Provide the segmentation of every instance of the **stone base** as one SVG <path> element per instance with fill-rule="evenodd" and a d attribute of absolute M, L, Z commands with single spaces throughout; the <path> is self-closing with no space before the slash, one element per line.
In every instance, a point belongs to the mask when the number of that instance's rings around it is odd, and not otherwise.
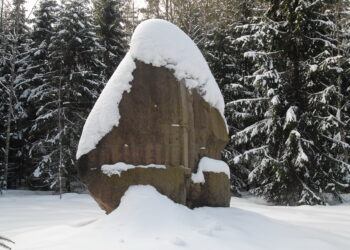
<path fill-rule="evenodd" d="M 217 207 L 229 207 L 231 195 L 230 190 L 230 182 L 226 174 L 222 173 L 204 172 L 205 183 L 195 183 L 191 182 L 188 195 L 187 206 L 191 208 L 204 206 Z"/>
<path fill-rule="evenodd" d="M 156 188 L 158 192 L 168 197 L 175 202 L 193 208 L 202 206 L 223 207 L 228 207 L 230 203 L 230 189 L 229 180 L 226 174 L 222 173 L 214 173 L 204 172 L 205 183 L 201 184 L 196 184 L 191 181 L 191 170 L 188 168 L 167 166 L 166 169 L 154 168 L 136 168 L 123 171 L 120 176 L 117 174 L 110 176 L 103 174 L 101 170 L 99 174 L 98 182 L 94 182 L 92 177 L 91 181 L 87 181 L 90 193 L 102 209 L 109 213 L 119 206 L 121 199 L 128 188 L 133 185 L 150 185 Z"/>
<path fill-rule="evenodd" d="M 150 185 L 156 188 L 161 194 L 165 195 L 177 203 L 185 205 L 186 203 L 187 191 L 186 191 L 189 184 L 191 173 L 190 169 L 182 167 L 175 167 L 167 166 L 166 169 L 152 168 L 137 168 L 123 171 L 120 176 L 116 174 L 109 177 L 108 175 L 104 174 L 100 170 L 98 181 L 94 182 L 92 177 L 91 181 L 87 181 L 90 193 L 102 209 L 109 213 L 119 206 L 122 197 L 128 188 L 133 185 Z"/>

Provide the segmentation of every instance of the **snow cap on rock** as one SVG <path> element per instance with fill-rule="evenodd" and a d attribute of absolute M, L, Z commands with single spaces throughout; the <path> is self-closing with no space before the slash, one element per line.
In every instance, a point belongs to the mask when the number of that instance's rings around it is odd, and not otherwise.
<path fill-rule="evenodd" d="M 114 126 L 118 126 L 120 117 L 118 106 L 122 99 L 123 93 L 132 91 L 131 81 L 134 79 L 132 74 L 136 67 L 135 59 L 157 67 L 165 67 L 173 71 L 175 76 L 179 81 L 184 83 L 188 89 L 197 89 L 202 96 L 210 105 L 218 110 L 224 119 L 224 99 L 207 63 L 199 49 L 189 37 L 180 29 L 175 25 L 166 21 L 157 19 L 150 19 L 138 25 L 132 37 L 130 45 L 130 49 L 106 85 L 100 96 L 96 102 L 85 123 L 79 143 L 76 157 L 79 159 L 82 155 L 86 154 L 95 148 L 98 143 Z"/>

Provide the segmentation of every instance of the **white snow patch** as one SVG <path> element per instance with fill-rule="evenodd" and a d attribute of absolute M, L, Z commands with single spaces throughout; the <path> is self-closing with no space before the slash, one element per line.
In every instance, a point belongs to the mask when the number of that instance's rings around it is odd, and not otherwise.
<path fill-rule="evenodd" d="M 297 109 L 297 107 L 296 106 L 292 106 L 287 110 L 286 115 L 286 122 L 290 123 L 291 122 L 295 122 L 297 118 L 295 113 Z"/>
<path fill-rule="evenodd" d="M 297 106 L 292 106 L 287 110 L 286 115 L 284 127 L 285 128 L 291 123 L 296 122 L 297 120 L 296 112 L 298 108 Z"/>
<path fill-rule="evenodd" d="M 273 96 L 271 99 L 271 103 L 274 105 L 276 105 L 280 104 L 280 100 L 278 95 L 275 95 L 277 96 Z"/>
<path fill-rule="evenodd" d="M 304 162 L 308 162 L 309 161 L 308 157 L 305 153 L 302 147 L 301 148 L 300 140 L 298 143 L 298 153 L 297 157 L 295 161 L 296 165 L 299 166 L 303 164 Z"/>
<path fill-rule="evenodd" d="M 318 68 L 319 67 L 315 64 L 311 65 L 310 66 L 310 71 L 312 72 L 316 72 Z"/>
<path fill-rule="evenodd" d="M 159 249 L 174 250 L 178 249 L 195 250 L 199 249 L 206 250 L 218 249 L 223 250 L 235 249 L 244 250 L 293 250 L 297 249 L 320 250 L 350 250 L 350 203 L 334 206 L 302 206 L 296 207 L 274 206 L 258 201 L 254 198 L 231 198 L 231 208 L 214 208 L 204 207 L 191 210 L 184 206 L 175 203 L 149 186 L 135 186 L 129 188 L 122 200 L 120 207 L 109 215 L 105 215 L 89 195 L 64 194 L 62 200 L 48 192 L 18 191 L 8 190 L 0 198 L 0 222 L 0 233 L 17 243 L 11 245 L 13 250 L 94 250 L 98 249 L 109 250 L 121 249 L 128 250 L 150 250 Z"/>
<path fill-rule="evenodd" d="M 132 73 L 136 67 L 135 62 L 136 59 L 148 64 L 158 67 L 163 66 L 174 71 L 174 75 L 177 79 L 185 84 L 188 89 L 197 89 L 198 91 L 209 104 L 220 112 L 225 122 L 224 113 L 224 100 L 219 88 L 201 52 L 191 39 L 180 29 L 176 26 L 166 21 L 157 19 L 151 19 L 143 22 L 137 27 L 132 37 L 129 51 L 109 81 L 95 104 L 85 123 L 76 155 L 77 159 L 94 149 L 99 141 L 115 126 L 118 126 L 120 117 L 118 107 L 124 92 L 129 92 L 131 88 L 130 82 L 133 78 Z"/>
<path fill-rule="evenodd" d="M 175 77 L 180 81 L 184 81 L 188 89 L 197 88 L 205 100 L 213 107 L 217 108 L 224 117 L 225 106 L 223 97 L 206 61 L 198 48 L 192 40 L 180 29 L 175 25 L 164 20 L 156 19 L 150 19 L 137 26 L 131 40 L 130 48 L 130 52 L 134 58 L 146 63 L 159 67 L 164 66 L 170 69 L 174 70 Z"/>
<path fill-rule="evenodd" d="M 117 174 L 120 176 L 123 171 L 126 171 L 130 169 L 139 168 L 154 168 L 165 169 L 167 168 L 163 165 L 152 164 L 146 165 L 140 165 L 134 166 L 136 165 L 127 164 L 123 162 L 119 162 L 111 165 L 102 165 L 101 169 L 103 173 L 109 176 L 109 177 L 113 175 Z"/>
<path fill-rule="evenodd" d="M 198 168 L 197 173 L 192 174 L 191 178 L 194 183 L 205 183 L 205 180 L 203 172 L 204 172 L 225 173 L 228 177 L 230 180 L 230 171 L 228 166 L 224 161 L 212 159 L 213 158 L 204 157 L 200 160 Z"/>
<path fill-rule="evenodd" d="M 256 56 L 257 58 L 258 52 L 254 51 L 247 51 L 249 52 L 245 52 L 244 55 L 245 58 L 253 58 L 251 59 L 255 60 Z"/>
<path fill-rule="evenodd" d="M 42 173 L 41 169 L 42 168 L 38 167 L 34 170 L 33 175 L 34 177 L 38 178 Z"/>

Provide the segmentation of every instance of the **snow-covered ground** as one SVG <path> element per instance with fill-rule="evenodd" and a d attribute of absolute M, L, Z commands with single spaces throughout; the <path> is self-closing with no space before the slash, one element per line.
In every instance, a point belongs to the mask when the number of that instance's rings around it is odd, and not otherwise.
<path fill-rule="evenodd" d="M 251 249 L 282 250 L 287 249 L 310 250 L 315 249 L 350 250 L 350 203 L 336 206 L 314 206 L 288 207 L 270 206 L 260 200 L 251 198 L 232 198 L 231 208 L 200 208 L 191 210 L 184 206 L 176 204 L 149 186 L 136 186 L 130 188 L 122 200 L 120 207 L 109 215 L 105 215 L 89 195 L 85 194 L 65 194 L 62 200 L 45 192 L 17 191 L 9 191 L 4 195 L 0 197 L 0 235 L 8 236 L 16 242 L 12 249 L 33 250 L 80 250 L 150 249 L 154 250 L 181 249 L 212 250 L 235 249 L 240 250 Z"/>

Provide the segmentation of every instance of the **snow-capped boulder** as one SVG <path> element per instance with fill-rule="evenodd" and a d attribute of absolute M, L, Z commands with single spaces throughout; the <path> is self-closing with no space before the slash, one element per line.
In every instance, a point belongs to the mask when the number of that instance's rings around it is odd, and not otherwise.
<path fill-rule="evenodd" d="M 226 146 L 228 139 L 226 123 L 223 115 L 224 103 L 223 98 L 204 58 L 199 50 L 189 37 L 176 26 L 163 20 L 149 20 L 140 24 L 136 29 L 131 41 L 130 50 L 125 57 L 99 97 L 84 126 L 77 153 L 78 164 L 80 175 L 92 195 L 102 208 L 110 212 L 118 206 L 121 198 L 130 185 L 149 184 L 176 202 L 190 206 L 228 206 L 230 197 L 228 167 L 212 160 L 212 166 L 203 170 L 204 174 L 197 172 L 199 160 L 205 156 L 215 159 L 220 159 L 222 150 Z M 201 182 L 192 181 L 192 173 L 197 173 Z M 226 171 L 215 171 L 224 167 Z M 194 202 L 188 199 L 193 196 Z M 209 194 L 204 196 L 202 192 Z"/>

